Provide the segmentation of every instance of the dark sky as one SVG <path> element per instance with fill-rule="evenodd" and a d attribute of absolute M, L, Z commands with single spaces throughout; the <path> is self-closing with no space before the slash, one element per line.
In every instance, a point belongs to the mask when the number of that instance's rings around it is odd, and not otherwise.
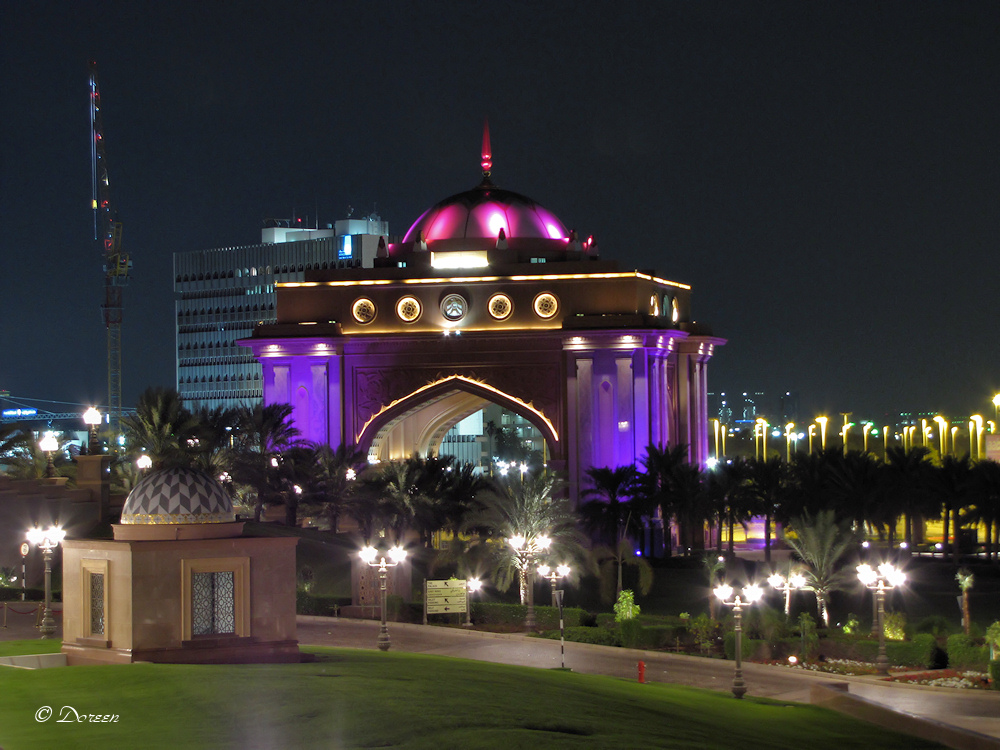
<path fill-rule="evenodd" d="M 110 181 L 134 265 L 123 325 L 124 403 L 130 406 L 147 385 L 174 385 L 172 253 L 258 242 L 263 218 L 308 214 L 326 222 L 376 209 L 400 235 L 433 202 L 477 184 L 482 120 L 490 117 L 496 183 L 536 199 L 585 236 L 593 233 L 604 257 L 693 285 L 695 316 L 730 341 L 711 362 L 711 390 L 797 391 L 807 409 L 875 414 L 903 410 L 983 411 L 1000 385 L 997 308 L 1000 170 L 1000 5 L 994 2 L 493 2 L 5 2 L 0 3 L 0 59 L 3 65 L 0 168 L 0 301 L 0 385 L 18 397 L 89 403 L 107 399 L 101 248 L 92 240 L 87 62 L 98 60 Z"/>

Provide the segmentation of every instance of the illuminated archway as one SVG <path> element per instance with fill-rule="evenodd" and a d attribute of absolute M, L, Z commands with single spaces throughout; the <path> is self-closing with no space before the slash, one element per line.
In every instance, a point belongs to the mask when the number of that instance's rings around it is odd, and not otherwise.
<path fill-rule="evenodd" d="M 385 406 L 365 423 L 355 443 L 373 459 L 403 458 L 415 452 L 425 455 L 437 452 L 447 432 L 461 420 L 490 404 L 496 404 L 526 419 L 540 434 L 551 450 L 557 449 L 559 442 L 558 434 L 548 416 L 533 406 L 490 385 L 464 376 L 452 375 L 428 384 Z"/>

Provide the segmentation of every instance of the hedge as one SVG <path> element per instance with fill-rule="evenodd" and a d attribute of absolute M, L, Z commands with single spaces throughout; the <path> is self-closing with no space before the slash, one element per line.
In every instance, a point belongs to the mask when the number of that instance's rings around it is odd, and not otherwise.
<path fill-rule="evenodd" d="M 891 665 L 925 668 L 934 666 L 937 649 L 936 641 L 931 634 L 919 634 L 910 641 L 890 641 L 886 643 L 886 655 Z M 875 663 L 878 655 L 878 642 L 874 640 L 845 641 L 834 639 L 821 639 L 817 648 L 817 653 L 828 659 L 832 658 L 871 663 Z M 744 638 L 742 650 L 744 659 L 763 661 L 784 659 L 791 654 L 798 654 L 801 649 L 801 638 L 782 639 L 771 644 L 763 640 Z M 735 633 L 729 632 L 724 635 L 724 651 L 727 659 L 735 659 Z"/>
<path fill-rule="evenodd" d="M 472 602 L 472 619 L 475 625 L 501 626 L 523 626 L 527 613 L 527 605 L 489 602 Z M 559 626 L 558 608 L 537 605 L 534 607 L 536 622 L 536 628 L 540 630 L 558 630 Z M 563 608 L 564 627 L 568 628 L 580 626 L 581 622 L 588 616 L 585 610 L 578 608 Z"/>
<path fill-rule="evenodd" d="M 617 647 L 622 645 L 618 630 L 593 627 L 583 627 L 577 626 L 564 629 L 564 636 L 567 641 Z M 550 639 L 558 639 L 560 635 L 559 630 L 546 632 L 546 637 Z"/>
<path fill-rule="evenodd" d="M 989 647 L 985 645 L 979 645 L 971 638 L 963 634 L 956 634 L 948 637 L 947 644 L 948 666 L 953 669 L 975 669 L 979 671 L 985 671 L 990 660 Z"/>
<path fill-rule="evenodd" d="M 323 596 L 313 595 L 299 588 L 296 593 L 296 613 L 302 615 L 336 616 L 338 608 L 341 604 L 341 599 L 333 596 Z"/>

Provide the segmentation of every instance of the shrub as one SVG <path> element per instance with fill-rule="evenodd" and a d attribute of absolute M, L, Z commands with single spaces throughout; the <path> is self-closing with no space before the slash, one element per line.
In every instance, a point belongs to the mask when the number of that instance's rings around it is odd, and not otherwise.
<path fill-rule="evenodd" d="M 991 689 L 1000 690 L 1000 660 L 991 660 L 988 665 L 988 671 Z"/>
<path fill-rule="evenodd" d="M 917 634 L 927 633 L 939 638 L 943 638 L 953 633 L 956 629 L 948 619 L 943 615 L 938 614 L 925 617 L 916 624 L 914 629 Z"/>
<path fill-rule="evenodd" d="M 620 623 L 636 618 L 640 613 L 640 609 L 639 605 L 635 604 L 633 591 L 629 590 L 623 590 L 619 595 L 618 599 L 614 606 L 615 620 Z"/>
<path fill-rule="evenodd" d="M 527 605 L 490 602 L 472 602 L 472 619 L 475 624 L 480 625 L 503 627 L 522 627 L 527 613 Z M 558 630 L 559 624 L 558 608 L 546 606 L 535 606 L 536 627 L 542 630 Z M 579 608 L 564 607 L 563 612 L 564 624 L 566 628 L 580 626 L 582 620 L 588 618 L 588 612 Z"/>
<path fill-rule="evenodd" d="M 340 602 L 339 597 L 314 595 L 301 588 L 296 590 L 296 613 L 303 615 L 335 616 L 337 613 Z"/>
<path fill-rule="evenodd" d="M 702 652 L 707 653 L 711 648 L 714 642 L 716 635 L 717 624 L 710 619 L 707 614 L 703 613 L 691 621 L 690 630 L 694 637 L 696 643 Z"/>
<path fill-rule="evenodd" d="M 959 633 L 948 637 L 947 644 L 948 666 L 953 669 L 977 669 L 984 672 L 989 659 L 989 648 L 985 645 L 977 645 L 969 636 Z"/>
<path fill-rule="evenodd" d="M 845 635 L 857 635 L 861 632 L 860 621 L 857 615 L 852 613 L 847 615 L 847 619 L 843 627 L 843 631 Z"/>
<path fill-rule="evenodd" d="M 883 626 L 886 640 L 901 641 L 905 640 L 906 620 L 905 613 L 899 612 L 886 612 L 884 616 Z"/>
<path fill-rule="evenodd" d="M 622 646 L 618 630 L 590 627 L 567 627 L 564 632 L 565 640 L 574 642 L 587 643 L 606 646 Z M 558 639 L 560 635 L 558 631 L 547 632 L 545 637 L 552 639 Z"/>
<path fill-rule="evenodd" d="M 639 621 L 633 618 L 622 620 L 619 624 L 620 639 L 623 646 L 627 648 L 643 648 L 643 628 Z"/>

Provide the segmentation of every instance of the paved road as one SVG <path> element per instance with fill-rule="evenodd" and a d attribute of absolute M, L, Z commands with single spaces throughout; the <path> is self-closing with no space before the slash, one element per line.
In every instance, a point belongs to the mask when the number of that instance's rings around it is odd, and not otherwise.
<path fill-rule="evenodd" d="M 748 695 L 809 703 L 811 685 L 835 681 L 848 682 L 850 693 L 894 710 L 1000 739 L 1000 692 L 966 691 L 885 683 L 871 677 L 836 677 L 775 666 L 744 664 L 744 678 L 748 688 Z M 401 651 L 451 656 L 491 662 L 548 668 L 561 665 L 560 642 L 509 634 L 494 634 L 448 628 L 394 623 L 389 625 L 392 648 Z M 577 672 L 636 679 L 638 660 L 645 661 L 647 681 L 672 683 L 729 692 L 733 681 L 734 662 L 689 656 L 571 643 L 565 643 L 565 665 Z M 339 646 L 354 648 L 375 648 L 379 623 L 371 621 L 299 616 L 298 634 L 301 644 Z"/>

